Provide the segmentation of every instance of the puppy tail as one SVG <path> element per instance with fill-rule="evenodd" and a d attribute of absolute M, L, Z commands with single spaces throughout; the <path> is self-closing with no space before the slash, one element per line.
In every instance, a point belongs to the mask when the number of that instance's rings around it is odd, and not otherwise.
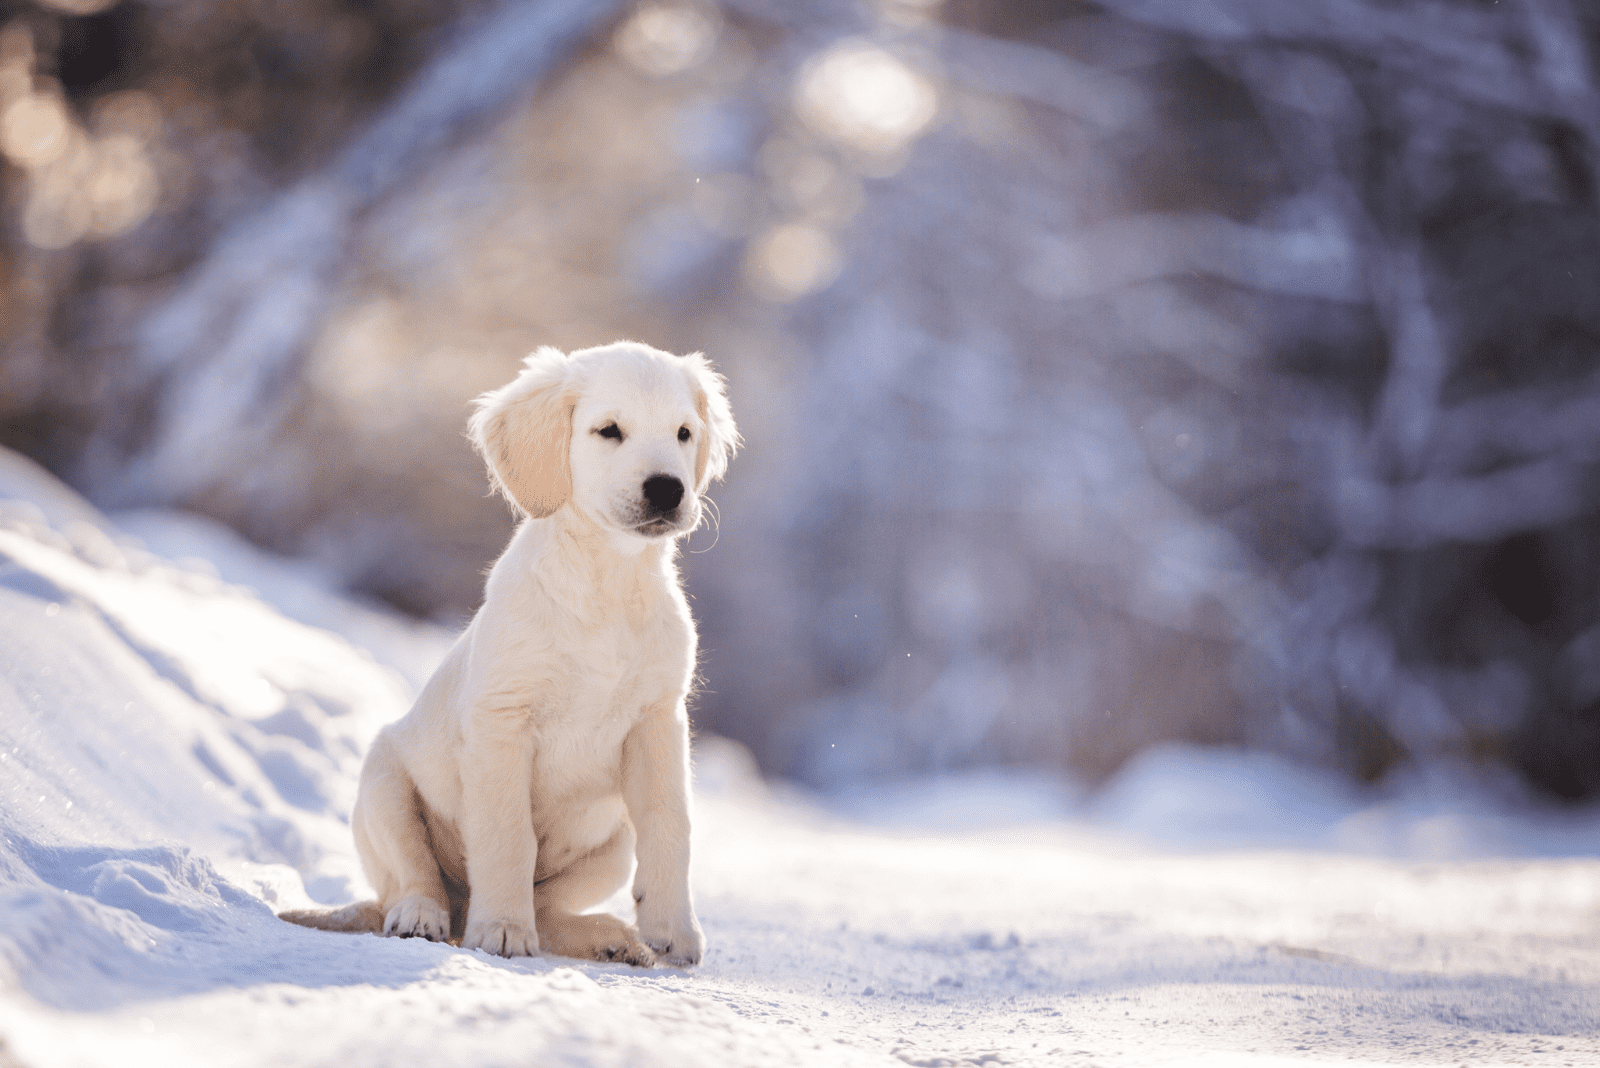
<path fill-rule="evenodd" d="M 289 910 L 278 914 L 280 919 L 302 926 L 329 931 L 352 933 L 381 933 L 385 916 L 377 901 L 364 901 L 329 909 L 311 909 Z"/>

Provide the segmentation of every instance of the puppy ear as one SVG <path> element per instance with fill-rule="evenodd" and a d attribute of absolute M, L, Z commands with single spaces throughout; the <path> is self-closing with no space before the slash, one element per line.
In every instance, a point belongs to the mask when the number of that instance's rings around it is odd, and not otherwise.
<path fill-rule="evenodd" d="M 481 395 L 474 402 L 476 409 L 469 422 L 469 437 L 486 463 L 496 489 L 532 518 L 544 518 L 559 509 L 571 495 L 570 445 L 576 394 L 571 385 L 570 358 L 555 348 L 543 347 L 527 358 L 519 376 L 504 387 Z"/>
<path fill-rule="evenodd" d="M 737 449 L 739 438 L 726 395 L 724 377 L 714 371 L 703 353 L 694 353 L 683 357 L 694 390 L 698 414 L 705 428 L 697 447 L 695 470 L 696 493 L 703 493 L 712 481 L 723 477 L 731 458 Z"/>

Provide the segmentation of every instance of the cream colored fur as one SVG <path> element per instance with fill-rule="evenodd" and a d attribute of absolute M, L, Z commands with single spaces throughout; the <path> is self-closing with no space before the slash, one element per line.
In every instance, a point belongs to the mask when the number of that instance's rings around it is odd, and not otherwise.
<path fill-rule="evenodd" d="M 488 577 L 484 603 L 404 718 L 381 731 L 365 762 L 352 821 L 356 846 L 379 901 L 329 912 L 285 913 L 286 920 L 347 930 L 382 919 L 382 933 L 445 940 L 507 956 L 550 953 L 639 964 L 699 962 L 705 943 L 689 891 L 689 730 L 685 704 L 695 667 L 695 633 L 675 564 L 676 539 L 699 524 L 705 488 L 724 473 L 737 439 L 721 380 L 699 354 L 680 357 L 628 341 L 565 355 L 547 347 L 530 356 L 517 380 L 478 399 L 470 431 L 496 485 L 527 515 Z M 637 927 L 605 914 L 584 914 L 624 885 L 632 869 Z M 682 501 L 666 515 L 651 510 L 644 483 L 653 476 L 682 482 Z"/>

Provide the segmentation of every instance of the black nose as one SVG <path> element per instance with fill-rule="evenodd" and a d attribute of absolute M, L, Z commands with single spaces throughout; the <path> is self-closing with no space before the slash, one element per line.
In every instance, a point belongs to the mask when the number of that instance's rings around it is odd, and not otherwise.
<path fill-rule="evenodd" d="M 652 512 L 656 514 L 665 514 L 675 509 L 682 499 L 684 488 L 682 482 L 677 478 L 664 475 L 654 475 L 643 482 L 643 492 Z"/>

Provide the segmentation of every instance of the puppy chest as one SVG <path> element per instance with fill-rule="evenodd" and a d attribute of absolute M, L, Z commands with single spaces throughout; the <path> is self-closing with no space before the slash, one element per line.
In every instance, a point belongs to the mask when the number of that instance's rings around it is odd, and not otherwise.
<path fill-rule="evenodd" d="M 638 641 L 600 642 L 563 662 L 559 683 L 535 703 L 535 760 L 549 786 L 557 783 L 549 781 L 611 774 L 620 761 L 621 744 L 646 707 L 678 699 L 687 671 L 681 659 L 665 655 Z"/>
<path fill-rule="evenodd" d="M 629 731 L 639 719 L 640 706 L 634 698 L 634 687 L 617 680 L 608 687 L 598 680 L 589 680 L 589 684 L 576 688 L 564 705 L 549 707 L 537 718 L 533 757 L 534 773 L 531 785 L 536 809 L 541 802 L 583 793 L 610 792 L 618 788 L 622 746 Z"/>

